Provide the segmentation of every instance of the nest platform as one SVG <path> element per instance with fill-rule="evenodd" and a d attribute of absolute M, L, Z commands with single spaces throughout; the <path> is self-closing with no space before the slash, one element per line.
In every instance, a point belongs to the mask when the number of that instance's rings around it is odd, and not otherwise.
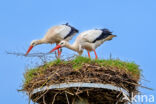
<path fill-rule="evenodd" d="M 37 68 L 29 70 L 25 73 L 25 82 L 23 86 L 23 91 L 27 92 L 28 95 L 30 99 L 34 102 L 41 104 L 122 104 L 130 102 L 132 92 L 133 94 L 134 95 L 138 93 L 139 82 L 140 78 L 140 70 L 136 64 L 127 62 L 123 62 L 119 60 L 91 60 L 87 58 L 81 57 L 80 57 L 70 61 L 65 61 L 57 60 L 46 64 Z"/>

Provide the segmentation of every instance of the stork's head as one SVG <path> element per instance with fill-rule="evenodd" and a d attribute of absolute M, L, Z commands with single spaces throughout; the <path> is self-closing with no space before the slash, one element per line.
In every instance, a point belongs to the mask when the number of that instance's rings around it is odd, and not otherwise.
<path fill-rule="evenodd" d="M 39 44 L 38 40 L 31 40 L 33 41 L 29 44 L 32 46 L 35 46 Z"/>
<path fill-rule="evenodd" d="M 33 47 L 41 43 L 40 42 L 39 40 L 33 40 L 30 44 L 30 46 L 27 51 L 25 55 L 25 56 L 31 51 Z"/>
<path fill-rule="evenodd" d="M 62 41 L 54 48 L 49 52 L 51 53 L 58 49 L 62 47 L 65 47 L 67 43 L 68 42 L 64 40 Z"/>
<path fill-rule="evenodd" d="M 66 46 L 67 42 L 67 41 L 64 40 L 62 41 L 57 45 L 60 45 L 62 47 Z"/>

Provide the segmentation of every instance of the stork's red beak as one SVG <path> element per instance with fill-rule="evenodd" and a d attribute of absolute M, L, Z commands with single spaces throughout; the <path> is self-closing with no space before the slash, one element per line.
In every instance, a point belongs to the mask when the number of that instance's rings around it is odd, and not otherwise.
<path fill-rule="evenodd" d="M 61 48 L 61 45 L 58 45 L 49 52 L 51 53 L 60 48 Z"/>
<path fill-rule="evenodd" d="M 31 45 L 28 50 L 26 54 L 25 53 L 25 57 L 31 50 L 31 49 L 35 46 Z"/>

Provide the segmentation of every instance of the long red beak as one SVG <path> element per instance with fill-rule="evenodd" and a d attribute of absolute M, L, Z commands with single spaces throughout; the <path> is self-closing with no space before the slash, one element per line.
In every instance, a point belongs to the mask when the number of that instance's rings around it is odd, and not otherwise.
<path fill-rule="evenodd" d="M 56 47 L 52 49 L 49 53 L 51 53 L 60 48 L 61 48 L 61 45 L 57 45 Z"/>
<path fill-rule="evenodd" d="M 25 53 L 25 57 L 31 50 L 31 49 L 35 46 L 31 45 L 28 50 L 26 54 Z"/>

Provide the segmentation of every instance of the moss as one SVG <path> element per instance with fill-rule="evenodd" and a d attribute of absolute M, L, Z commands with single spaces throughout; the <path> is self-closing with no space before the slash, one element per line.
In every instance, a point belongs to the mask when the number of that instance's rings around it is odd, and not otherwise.
<path fill-rule="evenodd" d="M 82 64 L 85 63 L 91 64 L 95 63 L 100 65 L 101 66 L 105 66 L 105 67 L 109 66 L 110 67 L 114 67 L 119 69 L 129 71 L 127 72 L 133 73 L 131 74 L 139 77 L 140 77 L 140 72 L 141 70 L 139 69 L 139 65 L 138 65 L 134 62 L 128 62 L 122 61 L 119 59 L 106 59 L 108 60 L 102 59 L 98 59 L 96 60 L 85 57 L 79 56 L 74 59 L 70 61 L 63 61 L 59 59 L 55 60 L 45 64 L 46 65 L 41 66 L 37 68 L 27 70 L 24 76 L 25 78 L 24 84 L 26 84 L 30 82 L 37 73 L 42 73 L 42 70 L 46 70 L 49 66 L 50 67 L 54 65 L 63 64 L 68 64 L 68 63 L 72 64 L 74 70 L 77 70 L 82 68 Z"/>
<path fill-rule="evenodd" d="M 88 64 L 96 63 L 102 66 L 106 66 L 117 67 L 117 68 L 126 70 L 132 73 L 133 74 L 138 75 L 136 76 L 140 76 L 140 73 L 141 69 L 139 69 L 139 65 L 138 65 L 134 62 L 128 62 L 122 61 L 119 59 L 106 59 L 108 60 L 102 59 L 96 59 L 98 60 L 88 58 L 86 57 L 79 56 L 70 62 L 74 63 L 73 64 L 73 67 L 79 67 L 84 63 L 90 63 Z"/>
<path fill-rule="evenodd" d="M 31 81 L 35 75 L 35 73 L 38 73 L 39 72 L 39 68 L 33 68 L 35 69 L 31 69 L 27 70 L 25 74 L 24 75 L 25 79 L 24 84 L 30 83 L 28 82 Z"/>

